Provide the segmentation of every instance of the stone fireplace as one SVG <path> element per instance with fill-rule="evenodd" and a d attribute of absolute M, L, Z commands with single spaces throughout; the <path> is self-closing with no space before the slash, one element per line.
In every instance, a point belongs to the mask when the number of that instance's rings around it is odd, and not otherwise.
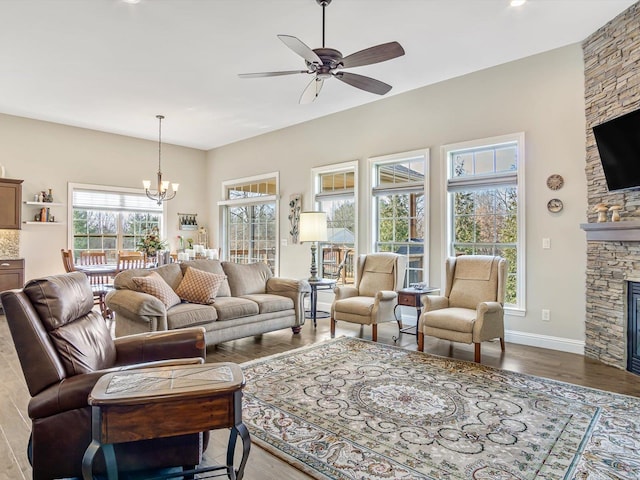
<path fill-rule="evenodd" d="M 627 368 L 627 313 L 629 281 L 640 281 L 640 191 L 620 193 L 610 193 L 607 188 L 592 130 L 593 126 L 640 108 L 640 71 L 637 66 L 640 62 L 640 37 L 637 32 L 640 15 L 640 6 L 636 3 L 624 12 L 583 41 L 585 72 L 586 152 L 586 174 L 588 198 L 588 223 L 581 225 L 587 235 L 585 355 L 623 369 Z M 592 208 L 599 203 L 622 206 L 621 222 L 596 223 L 597 214 Z"/>

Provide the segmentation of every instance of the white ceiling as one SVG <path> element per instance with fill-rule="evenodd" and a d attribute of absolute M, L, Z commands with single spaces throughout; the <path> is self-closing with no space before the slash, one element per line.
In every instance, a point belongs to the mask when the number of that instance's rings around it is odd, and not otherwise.
<path fill-rule="evenodd" d="M 141 0 L 137 5 L 118 0 L 0 0 L 0 112 L 147 139 L 157 139 L 157 114 L 165 114 L 162 141 L 206 150 L 384 98 L 352 87 L 334 79 L 327 80 L 319 98 L 311 105 L 298 105 L 299 96 L 311 78 L 306 74 L 241 80 L 237 73 L 305 69 L 304 61 L 285 46 L 275 35 L 295 35 L 313 49 L 321 46 L 322 9 L 312 0 Z M 379 79 L 394 86 L 389 96 L 488 67 L 580 41 L 630 6 L 635 0 L 529 0 L 523 7 L 509 7 L 509 0 L 335 0 L 326 9 L 326 46 L 338 49 L 345 55 L 371 46 L 396 40 L 405 48 L 406 56 L 350 71 Z"/>

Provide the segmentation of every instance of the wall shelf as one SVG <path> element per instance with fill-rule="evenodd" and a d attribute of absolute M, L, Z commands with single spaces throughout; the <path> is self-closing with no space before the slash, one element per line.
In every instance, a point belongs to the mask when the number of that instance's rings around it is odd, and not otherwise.
<path fill-rule="evenodd" d="M 28 205 L 45 207 L 48 206 L 64 206 L 64 203 L 46 202 L 45 202 L 25 201 L 24 204 Z"/>
<path fill-rule="evenodd" d="M 33 225 L 52 225 L 50 226 L 57 225 L 65 225 L 65 223 L 63 222 L 51 222 L 33 221 L 25 221 L 24 224 Z"/>

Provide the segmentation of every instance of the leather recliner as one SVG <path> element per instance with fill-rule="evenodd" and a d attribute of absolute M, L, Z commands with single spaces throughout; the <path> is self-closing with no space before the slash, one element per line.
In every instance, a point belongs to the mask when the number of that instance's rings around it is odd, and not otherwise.
<path fill-rule="evenodd" d="M 93 310 L 93 294 L 87 276 L 79 271 L 29 281 L 23 289 L 1 292 L 0 297 L 31 398 L 27 412 L 33 423 L 28 452 L 35 480 L 81 476 L 82 457 L 91 440 L 91 408 L 86 401 L 96 381 L 107 372 L 128 369 L 203 362 L 205 355 L 204 328 L 198 327 L 167 332 L 158 332 L 127 336 L 113 340 L 102 316 Z M 133 471 L 180 466 L 192 467 L 200 463 L 208 436 L 202 433 L 114 445 L 120 471 Z M 103 455 L 98 455 L 94 464 L 94 472 L 104 471 Z"/>

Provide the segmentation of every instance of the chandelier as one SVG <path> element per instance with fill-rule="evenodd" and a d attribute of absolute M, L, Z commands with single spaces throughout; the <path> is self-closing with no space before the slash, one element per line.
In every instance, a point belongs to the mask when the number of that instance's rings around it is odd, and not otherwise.
<path fill-rule="evenodd" d="M 169 181 L 166 180 L 162 181 L 161 162 L 161 125 L 162 121 L 165 117 L 162 115 L 155 115 L 159 122 L 158 160 L 157 183 L 156 190 L 151 190 L 151 181 L 147 180 L 143 180 L 143 185 L 146 194 L 149 199 L 156 201 L 158 205 L 161 205 L 163 201 L 167 201 L 173 199 L 176 195 L 179 186 L 176 182 L 171 184 L 171 192 L 169 192 Z"/>

